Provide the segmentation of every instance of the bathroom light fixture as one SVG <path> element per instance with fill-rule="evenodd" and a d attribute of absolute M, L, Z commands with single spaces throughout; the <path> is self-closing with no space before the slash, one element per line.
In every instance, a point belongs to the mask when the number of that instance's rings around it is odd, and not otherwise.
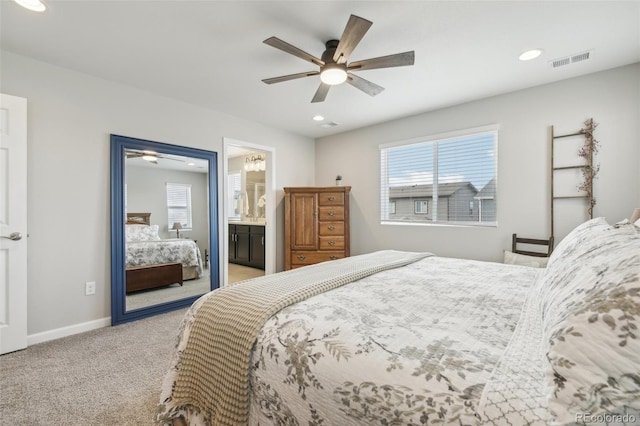
<path fill-rule="evenodd" d="M 321 115 L 315 115 L 314 117 L 313 115 L 313 120 L 316 121 L 323 121 L 324 119 L 325 118 Z"/>
<path fill-rule="evenodd" d="M 321 81 L 326 84 L 331 85 L 337 85 L 342 83 L 346 81 L 347 77 L 346 66 L 343 64 L 329 63 L 323 67 L 320 76 Z"/>
<path fill-rule="evenodd" d="M 519 56 L 519 60 L 524 61 L 528 61 L 534 59 L 538 57 L 542 54 L 542 49 L 537 48 L 535 49 L 528 50 L 524 52 Z"/>
<path fill-rule="evenodd" d="M 40 0 L 14 0 L 14 2 L 27 9 L 32 10 L 30 11 L 42 12 L 46 10 L 46 5 Z"/>
<path fill-rule="evenodd" d="M 245 171 L 265 171 L 266 167 L 266 162 L 264 158 L 260 153 L 256 156 L 253 155 L 245 158 Z"/>

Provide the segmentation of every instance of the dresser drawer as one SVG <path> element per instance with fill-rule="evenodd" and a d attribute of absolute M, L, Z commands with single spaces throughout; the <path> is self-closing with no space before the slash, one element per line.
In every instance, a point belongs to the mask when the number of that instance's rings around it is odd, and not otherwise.
<path fill-rule="evenodd" d="M 323 252 L 307 251 L 293 251 L 291 254 L 291 261 L 292 265 L 308 265 L 326 261 L 340 259 L 345 257 L 344 251 L 327 251 Z"/>
<path fill-rule="evenodd" d="M 345 240 L 343 236 L 319 236 L 319 250 L 327 250 L 344 249 L 345 245 Z"/>
<path fill-rule="evenodd" d="M 330 236 L 334 235 L 343 236 L 345 232 L 345 225 L 343 221 L 333 221 L 329 222 L 319 222 L 318 227 L 320 236 Z"/>
<path fill-rule="evenodd" d="M 336 205 L 340 206 L 344 205 L 345 198 L 343 197 L 345 196 L 344 192 L 323 192 L 318 194 L 318 201 L 320 206 L 332 206 Z"/>
<path fill-rule="evenodd" d="M 319 221 L 325 221 L 344 220 L 344 206 L 322 206 L 318 208 L 319 212 Z"/>

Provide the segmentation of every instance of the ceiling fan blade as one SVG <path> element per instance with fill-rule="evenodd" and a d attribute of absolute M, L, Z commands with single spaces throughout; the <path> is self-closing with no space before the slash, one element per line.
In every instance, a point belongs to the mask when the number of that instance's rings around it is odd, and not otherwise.
<path fill-rule="evenodd" d="M 323 83 L 321 83 L 316 92 L 311 102 L 314 103 L 322 102 L 325 100 L 329 90 L 331 86 L 327 84 Z"/>
<path fill-rule="evenodd" d="M 351 14 L 334 54 L 333 58 L 336 63 L 342 64 L 346 62 L 352 52 L 364 36 L 372 24 L 372 22 L 360 17 Z"/>
<path fill-rule="evenodd" d="M 311 71 L 289 75 L 271 78 L 261 80 L 265 83 L 270 84 L 277 83 L 305 77 L 314 76 L 321 73 L 318 71 Z"/>
<path fill-rule="evenodd" d="M 348 70 L 353 71 L 393 67 L 414 65 L 415 55 L 414 51 L 409 51 L 401 53 L 375 58 L 359 61 L 351 62 L 348 66 Z"/>
<path fill-rule="evenodd" d="M 384 90 L 384 88 L 369 81 L 365 79 L 355 75 L 349 72 L 348 75 L 347 82 L 353 86 L 372 96 L 376 96 Z"/>
<path fill-rule="evenodd" d="M 185 163 L 186 161 L 182 159 L 174 158 L 167 156 L 160 156 L 157 158 L 160 158 L 164 160 L 170 160 Z"/>
<path fill-rule="evenodd" d="M 262 42 L 266 44 L 298 57 L 302 59 L 313 63 L 319 66 L 323 66 L 324 62 L 310 54 L 290 44 L 276 37 L 270 37 Z"/>

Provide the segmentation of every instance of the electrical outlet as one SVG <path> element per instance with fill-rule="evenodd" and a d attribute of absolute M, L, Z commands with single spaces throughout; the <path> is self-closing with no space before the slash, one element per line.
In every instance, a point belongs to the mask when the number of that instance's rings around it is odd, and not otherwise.
<path fill-rule="evenodd" d="M 94 295 L 96 292 L 96 285 L 95 281 L 90 281 L 92 282 L 86 282 L 85 285 L 85 295 Z"/>

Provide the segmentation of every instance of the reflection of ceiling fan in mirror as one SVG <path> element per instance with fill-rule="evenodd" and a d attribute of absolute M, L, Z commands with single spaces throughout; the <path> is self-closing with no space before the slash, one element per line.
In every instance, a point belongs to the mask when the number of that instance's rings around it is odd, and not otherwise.
<path fill-rule="evenodd" d="M 154 151 L 148 150 L 136 150 L 129 149 L 125 150 L 126 159 L 135 158 L 141 158 L 144 160 L 154 164 L 158 164 L 158 159 L 163 159 L 181 162 L 186 164 L 186 161 L 182 159 L 167 155 L 160 154 Z"/>

